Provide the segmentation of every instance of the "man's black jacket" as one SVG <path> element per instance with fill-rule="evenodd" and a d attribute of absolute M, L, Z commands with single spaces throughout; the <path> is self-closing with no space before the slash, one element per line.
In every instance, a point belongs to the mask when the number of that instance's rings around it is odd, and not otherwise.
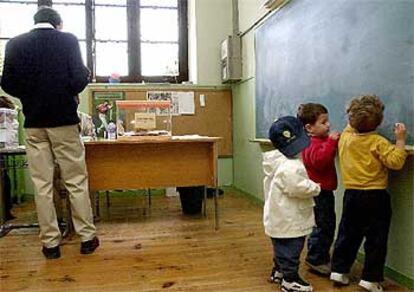
<path fill-rule="evenodd" d="M 22 103 L 25 117 L 25 128 L 37 128 L 71 125 L 79 123 L 77 112 L 77 95 L 87 86 L 89 79 L 89 71 L 83 64 L 78 41 L 74 35 L 49 28 L 38 28 L 9 40 L 7 44 L 5 54 L 4 67 L 1 82 L 2 89 L 7 93 L 20 99 Z"/>

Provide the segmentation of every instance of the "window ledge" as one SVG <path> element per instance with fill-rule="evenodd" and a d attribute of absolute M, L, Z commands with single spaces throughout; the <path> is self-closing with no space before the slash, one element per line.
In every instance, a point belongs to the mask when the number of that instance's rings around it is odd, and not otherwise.
<path fill-rule="evenodd" d="M 112 90 L 123 89 L 148 89 L 154 90 L 155 89 L 165 90 L 174 89 L 197 89 L 218 90 L 230 90 L 232 85 L 209 85 L 187 84 L 161 83 L 118 83 L 114 84 L 104 83 L 89 83 L 87 87 L 89 89 L 108 89 Z"/>

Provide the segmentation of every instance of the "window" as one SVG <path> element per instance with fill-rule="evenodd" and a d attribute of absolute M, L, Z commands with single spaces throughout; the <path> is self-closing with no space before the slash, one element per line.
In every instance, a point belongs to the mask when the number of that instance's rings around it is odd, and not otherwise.
<path fill-rule="evenodd" d="M 96 62 L 96 76 L 108 76 L 112 73 L 117 73 L 123 76 L 127 76 L 129 71 L 128 60 L 128 15 L 127 0 L 95 0 L 95 37 L 96 45 L 95 50 Z M 137 75 L 136 72 L 130 72 L 134 75 Z M 136 58 L 133 54 L 131 58 Z M 130 41 L 133 41 L 132 36 Z"/>
<path fill-rule="evenodd" d="M 19 34 L 26 32 L 32 28 L 33 24 L 33 16 L 36 11 L 37 7 L 37 3 L 33 2 L 31 3 L 27 3 L 24 1 L 2 1 L 0 4 L 0 75 L 3 69 L 3 64 L 5 47 L 7 40 Z M 19 16 L 19 21 L 16 21 L 16 16 Z"/>
<path fill-rule="evenodd" d="M 63 31 L 71 32 L 78 37 L 84 62 L 91 71 L 96 82 L 107 82 L 109 77 L 113 73 L 121 74 L 121 82 L 180 82 L 188 80 L 187 23 L 187 0 L 31 0 L 0 0 L 0 64 L 2 69 L 2 59 L 6 42 L 12 37 L 30 30 L 33 25 L 33 16 L 38 6 L 52 3 L 54 8 L 61 14 L 63 21 Z M 14 21 L 15 17 L 19 17 L 19 22 Z"/>
<path fill-rule="evenodd" d="M 61 16 L 63 22 L 63 26 L 62 31 L 69 32 L 73 34 L 78 38 L 83 60 L 86 62 L 87 58 L 86 26 L 85 0 L 53 0 L 53 8 L 57 10 Z"/>

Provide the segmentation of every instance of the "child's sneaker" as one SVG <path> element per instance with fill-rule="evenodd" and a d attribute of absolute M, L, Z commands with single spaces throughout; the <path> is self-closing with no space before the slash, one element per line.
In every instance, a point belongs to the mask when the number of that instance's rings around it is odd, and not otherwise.
<path fill-rule="evenodd" d="M 343 285 L 349 285 L 349 279 L 348 275 L 334 272 L 333 271 L 330 275 L 330 280 L 334 281 L 336 284 Z"/>
<path fill-rule="evenodd" d="M 377 282 L 371 282 L 363 280 L 361 280 L 358 285 L 364 289 L 371 292 L 381 292 L 383 291 L 383 287 Z"/>
<path fill-rule="evenodd" d="M 271 274 L 269 278 L 269 282 L 279 284 L 282 282 L 283 274 L 283 273 L 279 271 L 274 267 L 273 268 Z"/>
<path fill-rule="evenodd" d="M 313 271 L 319 274 L 327 276 L 330 275 L 331 271 L 330 265 L 328 264 L 314 265 L 306 261 L 306 265 Z"/>
<path fill-rule="evenodd" d="M 313 291 L 313 287 L 308 283 L 299 277 L 296 280 L 288 281 L 284 279 L 282 280 L 281 291 L 284 292 L 309 292 Z"/>

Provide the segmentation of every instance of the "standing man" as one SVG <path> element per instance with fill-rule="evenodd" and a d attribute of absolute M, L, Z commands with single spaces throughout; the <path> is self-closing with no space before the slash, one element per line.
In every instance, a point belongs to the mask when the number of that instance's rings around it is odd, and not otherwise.
<path fill-rule="evenodd" d="M 18 36 L 10 40 L 7 44 L 5 54 L 4 67 L 1 85 L 4 91 L 21 100 L 25 117 L 26 145 L 29 168 L 35 191 L 35 200 L 40 230 L 40 239 L 43 246 L 42 251 L 46 258 L 53 259 L 60 257 L 60 248 L 61 234 L 59 230 L 53 199 L 53 174 L 56 161 L 59 166 L 64 185 L 69 193 L 73 221 L 75 230 L 81 237 L 80 253 L 85 254 L 91 254 L 99 245 L 99 241 L 96 235 L 88 189 L 88 180 L 85 159 L 85 150 L 80 138 L 78 125 L 80 121 L 77 112 L 77 95 L 87 86 L 89 79 L 90 72 L 83 64 L 77 38 L 72 34 L 61 32 L 62 22 L 61 18 L 57 11 L 49 7 L 40 7 L 34 16 L 35 28 L 29 32 Z"/>

